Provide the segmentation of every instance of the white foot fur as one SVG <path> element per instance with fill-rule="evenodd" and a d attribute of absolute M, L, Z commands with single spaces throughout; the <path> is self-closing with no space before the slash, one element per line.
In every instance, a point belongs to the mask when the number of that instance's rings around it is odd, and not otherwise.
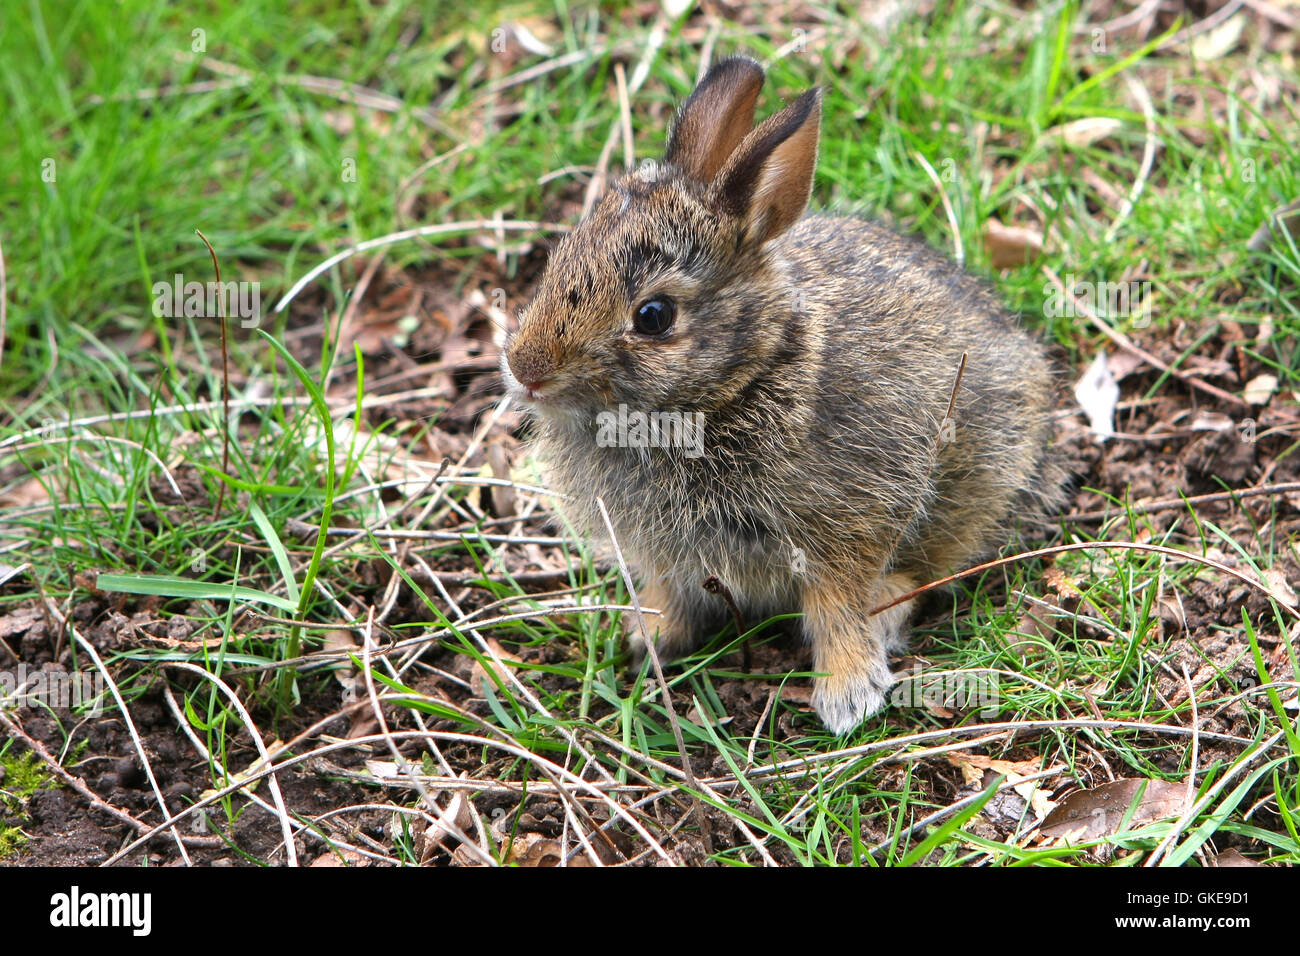
<path fill-rule="evenodd" d="M 908 625 L 913 606 L 911 600 L 872 616 L 869 610 L 911 591 L 912 582 L 902 575 L 892 574 L 874 588 L 862 589 L 872 599 L 863 609 L 844 605 L 841 593 L 822 591 L 805 595 L 805 629 L 814 646 L 815 669 L 826 675 L 815 679 L 812 703 L 827 729 L 839 736 L 851 731 L 867 718 L 885 708 L 895 678 L 888 666 L 889 656 L 906 650 Z"/>

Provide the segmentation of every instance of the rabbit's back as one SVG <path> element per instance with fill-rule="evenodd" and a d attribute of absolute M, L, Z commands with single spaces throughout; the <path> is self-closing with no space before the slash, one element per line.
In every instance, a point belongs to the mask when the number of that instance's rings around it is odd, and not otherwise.
<path fill-rule="evenodd" d="M 794 303 L 823 328 L 820 378 L 808 447 L 823 449 L 819 461 L 828 481 L 860 493 L 841 496 L 874 503 L 892 512 L 894 532 L 900 536 L 897 563 L 928 574 L 946 571 L 1000 544 L 1015 514 L 1040 511 L 1059 500 L 1060 472 L 1046 454 L 1054 376 L 1043 347 L 1014 320 L 989 287 L 923 243 L 866 220 L 808 216 L 792 227 L 774 253 L 799 294 Z M 950 423 L 945 421 L 964 354 L 966 359 Z M 877 528 L 880 515 L 862 515 L 863 523 Z"/>

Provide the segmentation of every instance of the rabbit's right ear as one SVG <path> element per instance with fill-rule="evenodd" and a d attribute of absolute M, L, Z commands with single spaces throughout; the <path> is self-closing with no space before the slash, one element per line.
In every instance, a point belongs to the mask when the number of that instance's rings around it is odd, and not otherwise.
<path fill-rule="evenodd" d="M 747 242 L 761 244 L 781 234 L 802 216 L 810 197 L 817 156 L 821 110 L 821 90 L 815 87 L 751 131 L 731 155 L 711 186 L 710 199 L 722 212 L 741 218 L 744 223 Z"/>
<path fill-rule="evenodd" d="M 710 183 L 734 150 L 753 126 L 757 98 L 765 76 L 763 69 L 755 60 L 744 56 L 733 56 L 718 62 L 707 73 L 680 109 L 668 141 L 664 161 L 677 165 L 687 174 L 704 183 Z"/>

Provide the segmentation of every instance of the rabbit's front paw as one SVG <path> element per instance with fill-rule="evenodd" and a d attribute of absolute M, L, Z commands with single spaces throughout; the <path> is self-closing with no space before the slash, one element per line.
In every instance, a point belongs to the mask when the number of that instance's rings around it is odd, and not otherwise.
<path fill-rule="evenodd" d="M 639 669 L 647 653 L 646 635 L 654 641 L 662 665 L 666 664 L 689 650 L 691 636 L 685 624 L 674 611 L 665 589 L 646 582 L 636 593 L 643 609 L 651 608 L 656 609 L 661 613 L 644 613 L 644 631 L 635 611 L 623 611 L 623 625 L 631 658 L 632 669 Z"/>
<path fill-rule="evenodd" d="M 835 587 L 824 581 L 804 592 L 804 626 L 814 646 L 815 668 L 824 675 L 815 679 L 812 704 L 828 730 L 840 736 L 885 707 L 894 678 L 888 667 L 888 655 L 904 651 L 912 600 L 872 615 L 874 607 L 906 595 L 912 588 L 911 580 L 895 573 L 869 588 Z M 870 600 L 862 606 L 844 601 L 843 594 L 868 595 Z"/>
<path fill-rule="evenodd" d="M 689 640 L 687 636 L 663 620 L 661 615 L 646 614 L 645 618 L 646 632 L 655 643 L 661 664 L 667 664 L 683 654 L 689 647 Z M 645 639 L 633 612 L 624 612 L 625 616 L 630 616 L 631 620 L 625 625 L 625 632 L 633 670 L 639 669 L 648 651 Z"/>
<path fill-rule="evenodd" d="M 836 735 L 842 735 L 852 730 L 868 717 L 882 710 L 886 706 L 893 679 L 882 659 L 866 667 L 860 666 L 852 670 L 842 670 L 815 679 L 812 704 L 826 728 Z"/>

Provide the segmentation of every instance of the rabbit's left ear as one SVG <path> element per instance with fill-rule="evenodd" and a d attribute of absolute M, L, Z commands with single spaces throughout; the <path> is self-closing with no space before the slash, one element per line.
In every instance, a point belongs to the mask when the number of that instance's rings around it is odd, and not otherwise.
<path fill-rule="evenodd" d="M 687 174 L 704 183 L 709 183 L 753 125 L 756 102 L 765 75 L 761 66 L 749 57 L 737 55 L 718 62 L 708 71 L 679 111 L 667 144 L 665 160 L 681 167 Z"/>
<path fill-rule="evenodd" d="M 747 222 L 746 237 L 748 241 L 760 244 L 778 236 L 801 217 L 809 200 L 818 151 L 821 90 L 815 87 L 752 130 L 734 151 L 712 184 L 709 195 L 716 206 L 725 213 L 743 218 Z"/>

